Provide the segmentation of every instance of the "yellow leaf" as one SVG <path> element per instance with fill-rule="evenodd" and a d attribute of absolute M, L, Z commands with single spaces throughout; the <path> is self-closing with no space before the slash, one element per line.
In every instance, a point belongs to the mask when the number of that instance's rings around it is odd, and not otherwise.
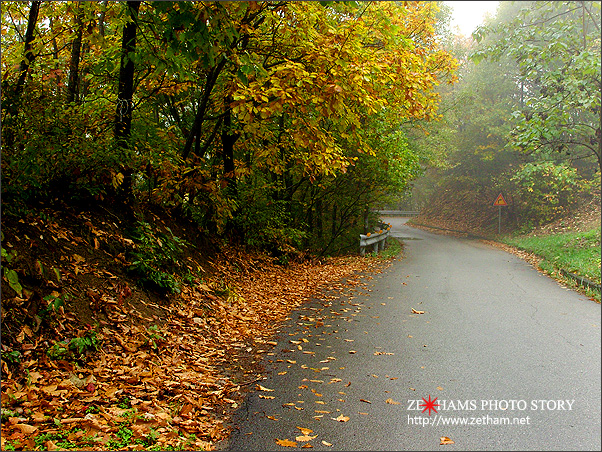
<path fill-rule="evenodd" d="M 332 444 L 323 440 L 322 439 L 322 444 L 326 446 L 330 446 L 328 447 L 332 446 Z"/>
<path fill-rule="evenodd" d="M 422 311 L 416 310 L 413 308 L 412 309 L 412 313 L 417 314 L 424 314 L 425 312 L 426 311 Z"/>
<path fill-rule="evenodd" d="M 301 436 L 297 436 L 295 439 L 300 442 L 305 442 L 310 441 L 316 438 L 317 436 L 318 435 L 313 436 L 305 435 Z"/>
<path fill-rule="evenodd" d="M 124 175 L 120 172 L 115 175 L 113 175 L 112 180 L 112 184 L 115 189 L 116 189 L 122 184 L 124 179 Z"/>
<path fill-rule="evenodd" d="M 346 422 L 350 420 L 350 418 L 341 414 L 336 418 L 330 418 L 332 419 L 339 422 Z"/>
<path fill-rule="evenodd" d="M 305 448 L 313 448 L 313 446 L 309 443 L 307 443 L 302 446 L 300 447 Z"/>
<path fill-rule="evenodd" d="M 270 391 L 274 391 L 274 389 L 271 389 L 264 387 L 263 386 L 258 384 L 257 387 L 258 390 L 272 392 Z"/>
<path fill-rule="evenodd" d="M 444 445 L 453 444 L 456 443 L 448 437 L 442 436 L 440 439 L 440 445 Z"/>
<path fill-rule="evenodd" d="M 398 405 L 400 404 L 400 402 L 394 401 L 394 400 L 390 398 L 385 401 L 385 402 L 389 404 Z"/>
<path fill-rule="evenodd" d="M 293 441 L 291 441 L 287 439 L 281 440 L 282 439 L 277 439 L 275 440 L 278 445 L 286 447 L 297 447 L 297 443 Z"/>
<path fill-rule="evenodd" d="M 309 435 L 314 432 L 313 431 L 313 430 L 308 428 L 300 427 L 297 426 L 296 428 L 300 430 L 303 434 L 304 435 Z"/>
<path fill-rule="evenodd" d="M 268 416 L 270 415 L 266 416 L 268 419 L 276 421 L 279 420 L 273 416 Z"/>

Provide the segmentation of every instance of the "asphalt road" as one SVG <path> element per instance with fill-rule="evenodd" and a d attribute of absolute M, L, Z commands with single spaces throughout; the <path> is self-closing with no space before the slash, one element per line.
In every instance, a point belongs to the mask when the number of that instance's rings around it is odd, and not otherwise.
<path fill-rule="evenodd" d="M 600 305 L 577 293 L 564 288 L 517 257 L 474 240 L 433 234 L 403 225 L 405 219 L 387 218 L 404 244 L 403 258 L 367 282 L 369 286 L 342 298 L 326 296 L 293 313 L 289 322 L 281 328 L 272 355 L 266 355 L 266 379 L 259 382 L 261 388 L 250 393 L 234 419 L 235 428 L 228 446 L 229 450 L 292 450 L 275 442 L 283 439 L 320 450 L 601 450 L 601 433 L 601 316 Z M 422 411 L 428 398 L 437 399 L 434 411 Z M 440 437 L 449 437 L 455 444 L 440 445 Z"/>

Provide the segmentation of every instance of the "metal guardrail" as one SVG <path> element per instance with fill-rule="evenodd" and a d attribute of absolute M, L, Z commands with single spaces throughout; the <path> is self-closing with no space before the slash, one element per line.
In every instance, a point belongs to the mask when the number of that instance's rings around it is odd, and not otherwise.
<path fill-rule="evenodd" d="M 386 229 L 378 232 L 365 234 L 360 234 L 360 255 L 365 256 L 366 248 L 368 246 L 373 245 L 373 250 L 376 254 L 380 251 L 384 250 L 386 244 L 386 240 L 389 236 L 391 227 L 391 225 L 385 225 Z"/>
<path fill-rule="evenodd" d="M 380 210 L 376 212 L 382 215 L 388 215 L 399 216 L 412 217 L 420 215 L 420 211 L 414 211 L 394 210 Z"/>

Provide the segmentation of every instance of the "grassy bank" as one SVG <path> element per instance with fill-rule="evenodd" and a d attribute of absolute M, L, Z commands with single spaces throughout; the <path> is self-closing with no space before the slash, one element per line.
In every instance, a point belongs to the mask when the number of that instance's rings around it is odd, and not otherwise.
<path fill-rule="evenodd" d="M 510 237 L 503 240 L 507 244 L 532 253 L 542 258 L 540 265 L 541 269 L 556 277 L 561 269 L 581 276 L 597 284 L 601 283 L 601 231 L 600 226 L 583 232 L 571 232 L 548 235 L 535 235 L 520 237 Z M 592 296 L 600 302 L 600 292 L 592 293 L 588 291 L 588 295 Z"/>

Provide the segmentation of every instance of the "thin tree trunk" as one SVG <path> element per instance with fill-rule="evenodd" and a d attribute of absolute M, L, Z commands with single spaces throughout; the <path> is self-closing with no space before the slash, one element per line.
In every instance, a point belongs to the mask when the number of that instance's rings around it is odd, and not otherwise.
<path fill-rule="evenodd" d="M 13 92 L 12 99 L 9 99 L 6 109 L 11 121 L 18 113 L 20 108 L 21 96 L 23 92 L 27 75 L 36 55 L 32 52 L 32 43 L 34 39 L 35 28 L 38 18 L 41 1 L 33 1 L 30 10 L 28 20 L 28 24 L 25 37 L 24 50 L 24 56 L 20 63 L 18 79 Z M 15 124 L 11 127 L 5 127 L 4 140 L 7 147 L 12 147 L 14 143 L 14 130 Z"/>
<path fill-rule="evenodd" d="M 140 3 L 139 1 L 127 1 L 129 15 L 131 20 L 124 26 L 122 40 L 121 59 L 116 114 L 114 122 L 115 124 L 114 135 L 117 146 L 123 149 L 127 149 L 131 130 L 134 83 L 134 74 L 135 66 L 132 57 L 135 51 L 136 45 L 137 19 Z M 126 166 L 123 183 L 123 191 L 126 198 L 131 198 L 132 192 L 132 169 L 128 167 L 127 161 Z"/>
<path fill-rule="evenodd" d="M 186 142 L 182 151 L 182 155 L 183 159 L 187 159 L 192 149 L 195 137 L 200 134 L 200 130 L 208 104 L 210 96 L 219 75 L 225 66 L 227 60 L 223 57 L 216 67 L 208 74 L 204 89 L 203 96 L 200 103 L 191 129 Z"/>
<path fill-rule="evenodd" d="M 27 74 L 29 69 L 35 58 L 35 56 L 32 51 L 32 45 L 36 23 L 38 18 L 41 1 L 33 1 L 30 11 L 28 21 L 28 25 L 25 38 L 24 57 L 20 63 L 19 72 L 19 76 L 15 90 L 15 97 L 14 101 L 15 107 L 15 112 L 18 111 L 20 97 L 23 91 Z"/>
<path fill-rule="evenodd" d="M 133 20 L 125 25 L 123 32 L 120 70 L 118 92 L 118 96 L 115 120 L 115 137 L 118 144 L 124 147 L 126 139 L 130 137 L 132 113 L 132 103 L 134 79 L 134 63 L 131 57 L 134 54 L 136 45 L 137 16 L 140 4 L 138 1 L 127 1 L 130 18 Z"/>
<path fill-rule="evenodd" d="M 98 24 L 99 32 L 100 36 L 104 38 L 105 34 L 105 22 L 106 12 L 108 4 L 108 0 L 104 0 L 102 3 L 101 12 L 99 18 Z"/>
<path fill-rule="evenodd" d="M 67 91 L 67 103 L 69 103 L 78 101 L 79 87 L 79 67 L 81 52 L 81 47 L 83 31 L 83 10 L 81 2 L 79 0 L 76 4 L 77 11 L 75 15 L 76 29 L 76 34 L 72 44 L 71 56 L 69 70 L 69 77 Z"/>
<path fill-rule="evenodd" d="M 234 159 L 234 145 L 240 135 L 237 133 L 232 131 L 232 122 L 230 104 L 232 100 L 229 96 L 224 99 L 224 105 L 225 113 L 222 128 L 222 152 L 224 175 L 226 181 L 231 195 L 236 196 L 237 192 Z"/>

